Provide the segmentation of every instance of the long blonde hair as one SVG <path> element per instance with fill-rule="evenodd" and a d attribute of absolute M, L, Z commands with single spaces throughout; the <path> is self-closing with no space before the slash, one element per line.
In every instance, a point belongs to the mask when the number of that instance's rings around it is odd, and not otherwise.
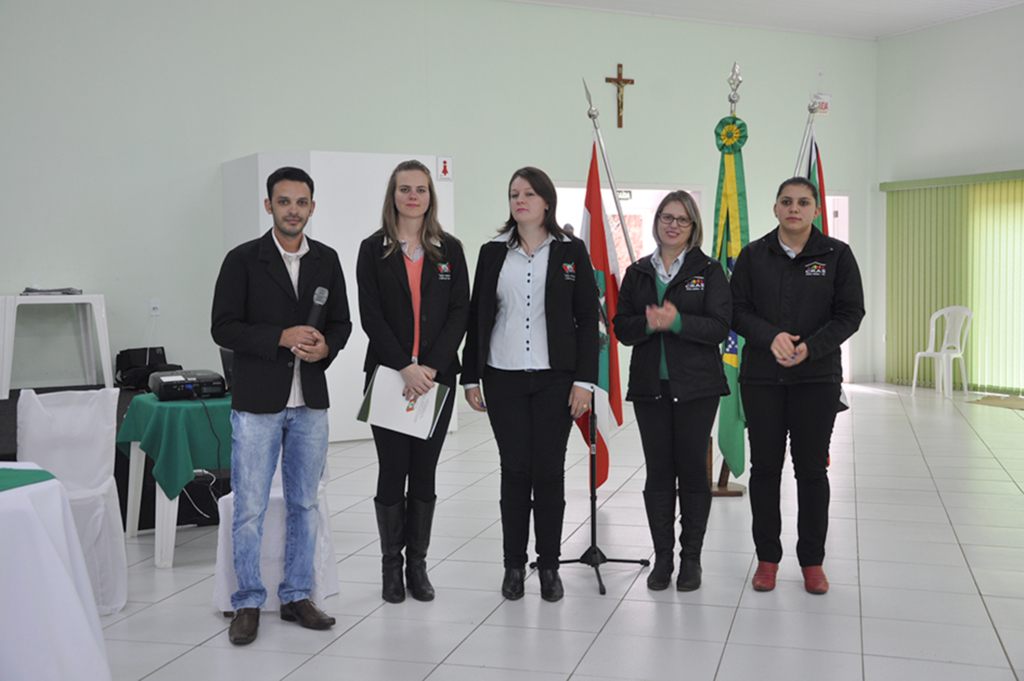
<path fill-rule="evenodd" d="M 443 256 L 436 244 L 442 242 L 447 235 L 437 219 L 437 197 L 430 172 L 424 164 L 416 160 L 409 160 L 398 164 L 391 175 L 387 188 L 383 206 L 380 232 L 386 236 L 389 242 L 383 257 L 387 258 L 400 247 L 398 235 L 398 212 L 394 197 L 397 186 L 397 175 L 401 172 L 414 170 L 423 172 L 428 179 L 429 205 L 423 217 L 423 225 L 421 229 L 421 243 L 427 256 L 431 263 L 438 263 Z"/>

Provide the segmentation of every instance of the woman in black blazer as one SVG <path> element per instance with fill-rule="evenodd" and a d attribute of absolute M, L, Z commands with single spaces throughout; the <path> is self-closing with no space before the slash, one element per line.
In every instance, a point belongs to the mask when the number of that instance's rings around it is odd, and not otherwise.
<path fill-rule="evenodd" d="M 564 504 L 564 465 L 566 446 L 573 421 L 589 409 L 591 390 L 598 377 L 598 295 L 590 260 L 583 242 L 564 233 L 555 220 L 557 197 L 553 183 L 543 171 L 528 166 L 513 173 L 509 188 L 510 216 L 498 236 L 481 248 L 476 270 L 467 339 L 463 359 L 463 379 L 467 400 L 475 411 L 487 412 L 498 444 L 501 463 L 501 507 L 505 572 L 502 594 L 512 600 L 523 597 L 530 516 L 532 508 L 542 597 L 551 602 L 563 598 L 563 587 L 558 573 Z M 482 382 L 488 399 L 486 408 L 480 391 Z"/>
<path fill-rule="evenodd" d="M 655 564 L 647 579 L 648 589 L 663 590 L 669 586 L 673 570 L 675 500 L 678 481 L 681 534 L 680 569 L 676 584 L 678 591 L 692 591 L 700 587 L 702 574 L 700 556 L 712 500 L 707 467 L 708 440 L 721 396 L 729 394 L 719 347 L 730 331 L 731 303 L 729 283 L 720 264 L 701 252 L 703 232 L 699 211 L 693 197 L 683 190 L 667 194 L 657 209 L 653 234 L 659 249 L 628 268 L 621 287 L 614 324 L 615 332 L 622 344 L 633 346 L 627 399 L 633 402 L 646 462 L 645 504 L 655 552 Z"/>
<path fill-rule="evenodd" d="M 466 329 L 469 301 L 468 272 L 461 243 L 442 229 L 437 219 L 437 198 L 428 168 L 416 160 L 400 163 L 391 175 L 384 202 L 381 228 L 362 242 L 356 265 L 361 323 L 370 340 L 364 365 L 368 383 L 379 364 L 400 372 L 405 382 L 404 396 L 409 399 L 426 393 L 437 383 L 453 388 L 460 368 L 457 351 Z M 434 591 L 426 572 L 426 558 L 435 503 L 435 470 L 453 409 L 453 395 L 446 402 L 431 438 L 423 440 L 376 426 L 372 428 L 378 455 L 379 469 L 375 505 L 382 550 L 383 599 L 396 604 L 405 598 L 402 570 L 405 547 L 405 574 L 412 597 L 425 602 L 434 599 Z"/>

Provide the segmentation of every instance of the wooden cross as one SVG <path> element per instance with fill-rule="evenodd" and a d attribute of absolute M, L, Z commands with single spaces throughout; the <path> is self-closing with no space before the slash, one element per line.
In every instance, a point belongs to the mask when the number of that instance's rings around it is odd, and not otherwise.
<path fill-rule="evenodd" d="M 632 79 L 624 79 L 622 76 L 623 66 L 621 63 L 617 65 L 617 78 L 606 77 L 606 83 L 611 83 L 617 86 L 618 118 L 618 127 L 623 128 L 624 90 L 625 86 L 636 82 Z"/>

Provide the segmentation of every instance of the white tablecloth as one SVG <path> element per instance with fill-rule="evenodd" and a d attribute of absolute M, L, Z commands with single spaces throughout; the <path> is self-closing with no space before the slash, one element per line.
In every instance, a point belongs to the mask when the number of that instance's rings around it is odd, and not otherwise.
<path fill-rule="evenodd" d="M 0 678 L 4 681 L 31 681 L 77 679 L 92 681 L 109 681 L 111 677 L 101 625 L 82 551 L 64 488 L 55 478 L 0 492 Z M 0 462 L 0 467 L 39 468 L 35 464 Z"/>

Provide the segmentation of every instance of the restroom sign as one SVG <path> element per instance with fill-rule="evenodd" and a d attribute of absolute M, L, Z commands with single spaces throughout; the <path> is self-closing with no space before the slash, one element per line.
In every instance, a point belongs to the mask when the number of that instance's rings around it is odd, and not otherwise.
<path fill-rule="evenodd" d="M 437 157 L 436 179 L 449 181 L 453 180 L 452 157 Z"/>

